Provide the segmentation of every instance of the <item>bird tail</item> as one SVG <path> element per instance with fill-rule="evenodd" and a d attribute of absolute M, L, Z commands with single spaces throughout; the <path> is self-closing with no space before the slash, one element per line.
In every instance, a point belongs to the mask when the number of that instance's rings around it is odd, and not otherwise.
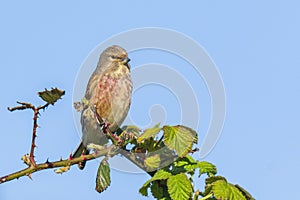
<path fill-rule="evenodd" d="M 89 154 L 89 150 L 84 146 L 82 142 L 80 144 L 73 155 L 73 158 L 77 158 L 81 156 L 82 155 L 87 155 Z M 79 169 L 82 169 L 80 170 L 84 169 L 86 162 L 87 161 L 81 161 L 83 162 L 79 162 L 78 165 Z"/>

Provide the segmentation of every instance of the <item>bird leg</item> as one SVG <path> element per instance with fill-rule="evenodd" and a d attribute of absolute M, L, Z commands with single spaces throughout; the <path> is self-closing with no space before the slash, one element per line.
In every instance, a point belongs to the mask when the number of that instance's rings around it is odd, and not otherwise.
<path fill-rule="evenodd" d="M 94 112 L 94 116 L 99 126 L 105 135 L 106 134 L 113 142 L 114 143 L 119 143 L 120 139 L 116 134 L 111 132 L 109 128 L 110 124 L 111 123 L 109 123 L 97 113 L 97 109 L 95 104 L 94 106 L 93 111 Z"/>

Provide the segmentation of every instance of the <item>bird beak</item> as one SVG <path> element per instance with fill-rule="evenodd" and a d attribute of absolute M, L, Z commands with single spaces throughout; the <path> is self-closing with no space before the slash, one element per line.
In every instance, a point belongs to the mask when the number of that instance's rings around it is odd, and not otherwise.
<path fill-rule="evenodd" d="M 124 57 L 122 60 L 123 65 L 124 64 L 127 64 L 130 60 L 128 57 Z"/>
<path fill-rule="evenodd" d="M 121 60 L 123 64 L 127 66 L 128 70 L 130 68 L 129 61 L 130 63 L 130 59 L 127 57 L 125 57 Z"/>

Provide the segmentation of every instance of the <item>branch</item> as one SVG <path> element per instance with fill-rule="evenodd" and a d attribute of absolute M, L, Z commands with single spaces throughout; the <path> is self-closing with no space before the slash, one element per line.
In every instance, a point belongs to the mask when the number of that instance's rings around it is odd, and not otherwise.
<path fill-rule="evenodd" d="M 41 109 L 43 110 L 49 106 L 50 104 L 48 102 L 42 106 L 40 106 L 36 107 L 29 103 L 23 102 L 21 102 L 17 101 L 18 104 L 20 104 L 20 106 L 16 106 L 11 108 L 9 107 L 8 106 L 8 110 L 12 112 L 18 110 L 30 109 L 33 110 L 34 115 L 33 118 L 33 125 L 32 136 L 32 140 L 31 145 L 29 158 L 31 165 L 36 166 L 36 163 L 34 159 L 34 150 L 36 146 L 35 140 L 37 136 L 36 132 L 37 132 L 38 123 L 37 122 L 39 114 L 39 112 Z"/>
<path fill-rule="evenodd" d="M 21 102 L 18 101 L 16 102 L 22 106 L 16 106 L 12 108 L 8 107 L 7 109 L 12 112 L 16 110 L 17 110 L 32 109 L 33 111 L 34 107 L 33 105 L 29 103 Z"/>
<path fill-rule="evenodd" d="M 0 184 L 19 178 L 23 176 L 27 176 L 31 179 L 31 174 L 42 170 L 61 167 L 56 173 L 62 173 L 68 170 L 71 165 L 77 164 L 81 162 L 95 159 L 102 156 L 108 156 L 112 157 L 120 153 L 136 165 L 142 169 L 146 171 L 146 167 L 134 156 L 130 156 L 129 152 L 124 151 L 123 149 L 131 140 L 134 136 L 130 133 L 125 133 L 120 137 L 113 133 L 108 129 L 108 124 L 104 123 L 103 127 L 103 131 L 106 133 L 108 138 L 112 140 L 113 144 L 103 149 L 95 151 L 96 153 L 93 154 L 83 155 L 77 158 L 72 158 L 72 154 L 68 159 L 51 162 L 47 161 L 43 163 L 37 164 L 34 159 L 34 150 L 36 146 L 35 140 L 37 135 L 38 120 L 41 108 L 43 110 L 56 101 L 61 96 L 56 96 L 54 99 L 49 97 L 49 94 L 53 95 L 53 91 L 58 92 L 53 89 L 51 91 L 39 92 L 39 94 L 43 100 L 47 100 L 45 105 L 36 107 L 29 103 L 16 101 L 19 105 L 12 108 L 8 107 L 8 110 L 12 112 L 17 110 L 21 110 L 30 109 L 33 111 L 33 118 L 32 141 L 31 143 L 30 154 L 23 155 L 22 160 L 29 166 L 24 169 L 10 174 L 2 177 L 0 177 Z M 64 91 L 57 90 L 63 95 Z"/>
<path fill-rule="evenodd" d="M 77 158 L 73 158 L 71 157 L 67 159 L 58 161 L 52 162 L 47 161 L 43 163 L 34 165 L 31 165 L 25 169 L 18 171 L 0 178 L 0 184 L 16 179 L 17 179 L 23 176 L 29 176 L 29 178 L 31 174 L 42 170 L 55 168 L 62 167 L 71 166 L 79 163 L 83 161 L 86 161 L 95 159 L 99 157 L 107 155 L 110 152 L 115 150 L 117 146 L 112 145 L 98 152 L 93 154 L 83 155 Z"/>

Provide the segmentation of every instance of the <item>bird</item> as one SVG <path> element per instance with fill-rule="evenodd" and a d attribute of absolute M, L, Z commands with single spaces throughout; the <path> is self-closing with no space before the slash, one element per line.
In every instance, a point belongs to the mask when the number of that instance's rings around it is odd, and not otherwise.
<path fill-rule="evenodd" d="M 104 132 L 103 125 L 105 122 L 109 131 L 113 132 L 117 131 L 123 122 L 127 115 L 131 104 L 132 88 L 132 81 L 130 71 L 131 67 L 129 63 L 128 52 L 120 46 L 114 45 L 105 49 L 101 54 L 97 65 L 88 82 L 84 98 L 87 103 L 83 105 L 81 114 L 82 137 L 81 142 L 72 157 L 76 158 L 90 153 L 86 146 L 91 143 L 99 145 L 104 145 L 108 143 L 108 139 Z M 85 161 L 78 163 L 79 169 L 83 169 L 85 166 Z"/>

